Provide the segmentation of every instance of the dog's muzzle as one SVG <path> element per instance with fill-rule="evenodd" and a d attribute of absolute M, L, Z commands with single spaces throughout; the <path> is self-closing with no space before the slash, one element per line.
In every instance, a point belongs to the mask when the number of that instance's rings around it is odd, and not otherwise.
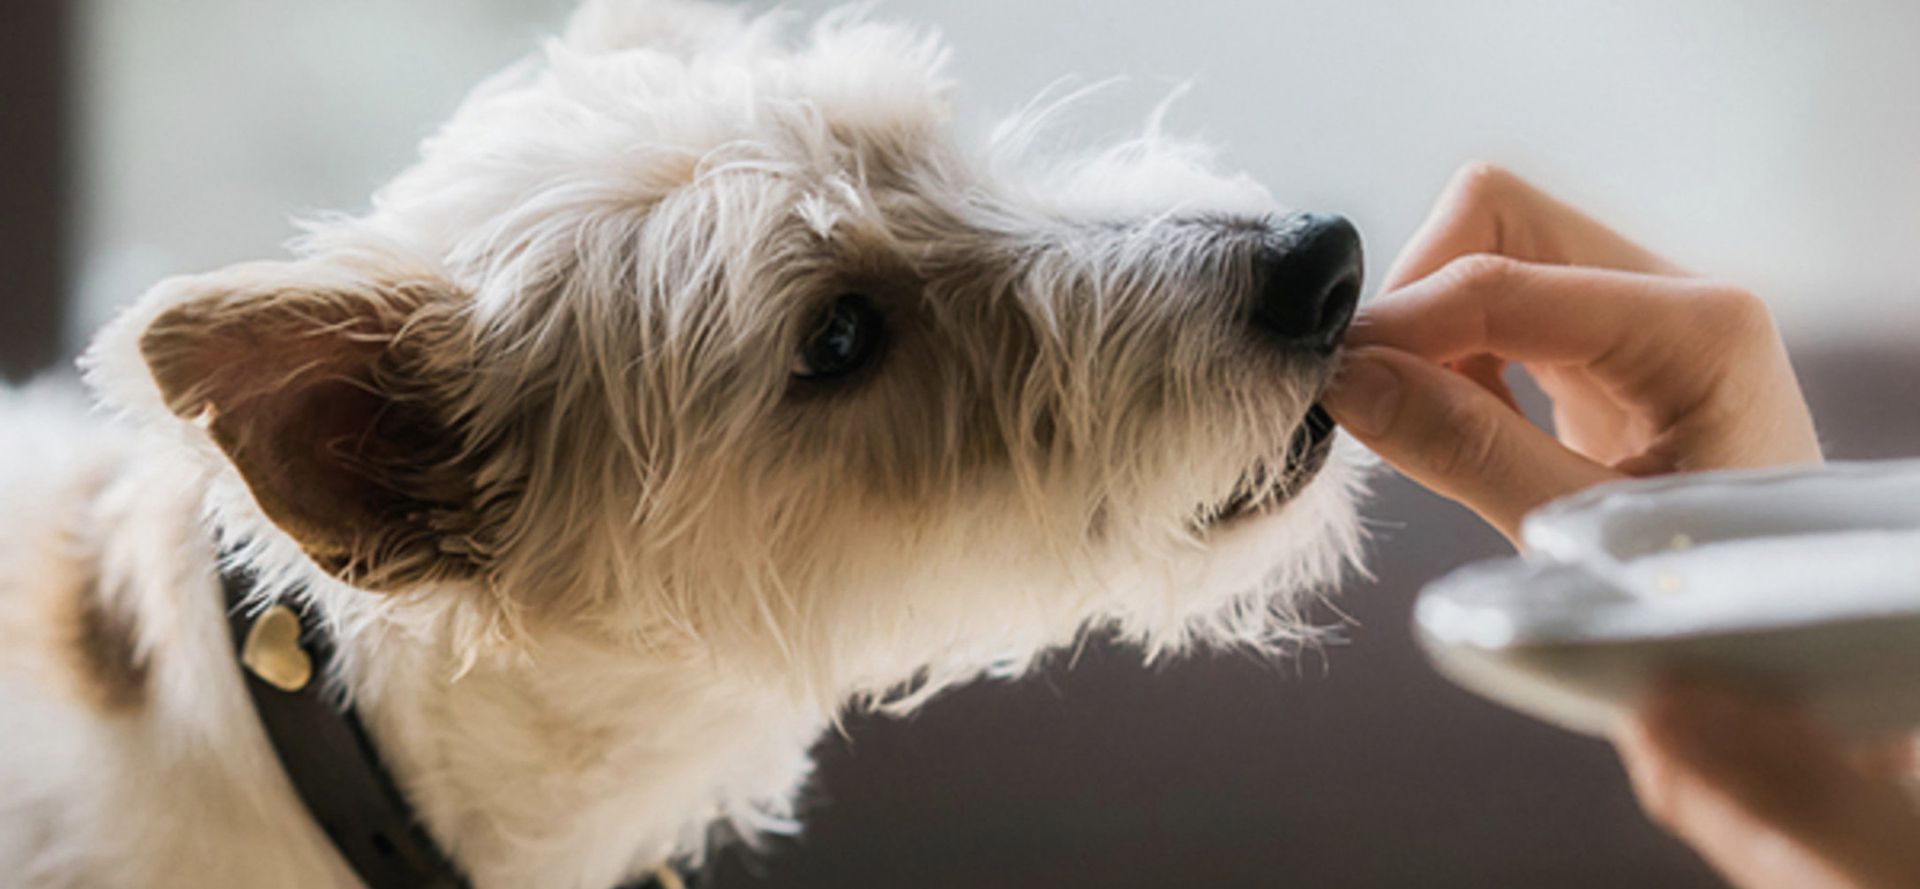
<path fill-rule="evenodd" d="M 1256 261 L 1258 278 L 1250 325 L 1283 349 L 1331 357 L 1354 317 L 1363 281 L 1363 249 L 1358 231 L 1344 217 L 1322 214 L 1300 214 L 1270 243 L 1263 246 Z M 1253 465 L 1227 500 L 1202 511 L 1205 524 L 1217 524 L 1275 507 L 1288 500 L 1320 471 L 1330 454 L 1335 425 L 1330 415 L 1316 403 L 1303 415 L 1278 466 L 1267 460 Z"/>

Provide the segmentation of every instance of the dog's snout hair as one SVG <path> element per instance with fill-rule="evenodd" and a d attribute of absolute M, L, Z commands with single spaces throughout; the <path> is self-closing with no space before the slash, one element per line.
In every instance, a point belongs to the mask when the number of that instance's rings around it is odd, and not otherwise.
<path fill-rule="evenodd" d="M 1360 461 L 1307 416 L 1335 369 L 1339 304 L 1288 314 L 1314 330 L 1274 336 L 1274 256 L 1298 241 L 1300 222 L 1247 177 L 1217 173 L 1202 147 L 1164 135 L 1157 112 L 1143 136 L 1087 155 L 1040 154 L 1029 147 L 1062 104 L 1041 102 L 977 141 L 952 127 L 943 46 L 932 34 L 841 11 L 796 38 L 786 19 L 676 0 L 590 0 L 559 41 L 481 85 L 364 214 L 309 221 L 293 257 L 165 281 L 99 336 L 85 362 L 99 396 L 124 414 L 112 460 L 154 467 L 108 487 L 122 507 L 100 530 L 104 587 L 126 602 L 125 627 L 184 626 L 182 585 L 205 584 L 213 550 L 259 577 L 258 600 L 298 599 L 324 615 L 344 654 L 338 686 L 360 696 L 418 806 L 480 885 L 611 885 L 629 866 L 699 856 L 711 820 L 730 819 L 742 833 L 783 828 L 811 739 L 850 705 L 909 708 L 958 681 L 1016 673 L 1088 632 L 1109 632 L 1155 655 L 1207 645 L 1270 649 L 1314 635 L 1304 610 L 1355 558 Z M 176 659 L 165 640 L 141 636 L 156 708 L 191 720 L 202 675 L 233 665 Z M 1334 300 L 1332 286 L 1352 255 L 1316 258 L 1314 300 Z M 301 859 L 283 856 L 231 884 L 316 886 L 273 870 Z M 210 786 L 239 780 L 203 763 Z"/>

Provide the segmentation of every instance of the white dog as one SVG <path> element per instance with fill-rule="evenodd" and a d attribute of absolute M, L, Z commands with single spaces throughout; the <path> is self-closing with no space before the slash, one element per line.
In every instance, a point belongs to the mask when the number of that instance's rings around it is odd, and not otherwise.
<path fill-rule="evenodd" d="M 424 841 L 473 886 L 604 889 L 667 867 L 696 867 L 714 837 L 786 830 L 813 743 L 849 707 L 911 707 L 959 681 L 1015 673 L 1093 629 L 1159 654 L 1210 644 L 1271 648 L 1309 633 L 1299 609 L 1338 578 L 1356 550 L 1356 465 L 1314 409 L 1360 285 L 1358 240 L 1343 220 L 1278 212 L 1258 185 L 1208 172 L 1198 152 L 1157 134 L 1067 163 L 1021 157 L 1045 110 L 1025 112 L 972 151 L 949 133 L 941 44 L 928 34 L 839 13 L 790 40 L 780 20 L 673 0 L 594 0 L 541 54 L 485 82 L 364 216 L 315 222 L 294 257 L 163 282 L 99 336 L 83 364 L 113 418 L 95 418 L 43 388 L 2 396 L 0 410 L 0 883 L 33 887 L 378 887 L 300 781 L 300 755 L 269 735 L 276 693 L 345 701 Z M 321 762 L 322 786 L 353 764 Z"/>

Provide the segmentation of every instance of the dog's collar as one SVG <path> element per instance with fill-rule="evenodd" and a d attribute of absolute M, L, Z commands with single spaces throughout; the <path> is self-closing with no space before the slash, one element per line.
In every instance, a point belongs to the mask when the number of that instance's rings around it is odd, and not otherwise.
<path fill-rule="evenodd" d="M 290 782 L 311 815 L 367 889 L 468 889 L 469 883 L 428 834 L 380 759 L 376 746 L 345 695 L 327 690 L 328 669 L 334 655 L 333 641 L 309 610 L 279 603 L 260 611 L 247 603 L 255 584 L 251 573 L 228 566 L 220 572 L 230 631 L 243 678 L 258 718 Z M 664 867 L 651 879 L 627 885 L 621 889 L 686 889 L 680 875 Z"/>

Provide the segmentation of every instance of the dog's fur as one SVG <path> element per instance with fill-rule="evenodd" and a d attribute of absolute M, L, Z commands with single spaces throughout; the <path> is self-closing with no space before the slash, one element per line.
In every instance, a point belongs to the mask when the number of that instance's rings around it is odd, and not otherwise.
<path fill-rule="evenodd" d="M 1158 132 L 1079 160 L 1043 162 L 1025 148 L 1051 106 L 1025 110 L 974 151 L 949 135 L 940 45 L 929 35 L 842 12 L 790 40 L 784 21 L 672 0 L 594 0 L 542 54 L 485 82 L 364 216 L 314 221 L 293 258 L 164 282 L 100 335 L 83 364 L 110 417 L 93 417 L 50 387 L 0 395 L 0 878 L 27 887 L 347 887 L 354 881 L 292 794 L 246 700 L 223 623 L 217 553 L 260 574 L 259 597 L 309 600 L 340 640 L 338 675 L 432 833 L 481 888 L 602 889 L 668 861 L 697 863 L 714 835 L 786 831 L 815 739 L 849 707 L 910 708 L 942 688 L 986 674 L 1012 675 L 1093 628 L 1157 654 L 1212 644 L 1269 649 L 1311 633 L 1298 612 L 1353 557 L 1356 461 L 1342 450 L 1318 477 L 1281 477 L 1283 505 L 1223 524 L 1205 521 L 1255 467 L 1274 467 L 1332 369 L 1330 357 L 1278 349 L 1244 329 L 1251 253 L 1285 223 L 1259 186 L 1208 172 L 1203 154 Z M 827 300 L 855 290 L 886 311 L 889 346 L 872 372 L 828 385 L 794 377 L 795 351 Z"/>

